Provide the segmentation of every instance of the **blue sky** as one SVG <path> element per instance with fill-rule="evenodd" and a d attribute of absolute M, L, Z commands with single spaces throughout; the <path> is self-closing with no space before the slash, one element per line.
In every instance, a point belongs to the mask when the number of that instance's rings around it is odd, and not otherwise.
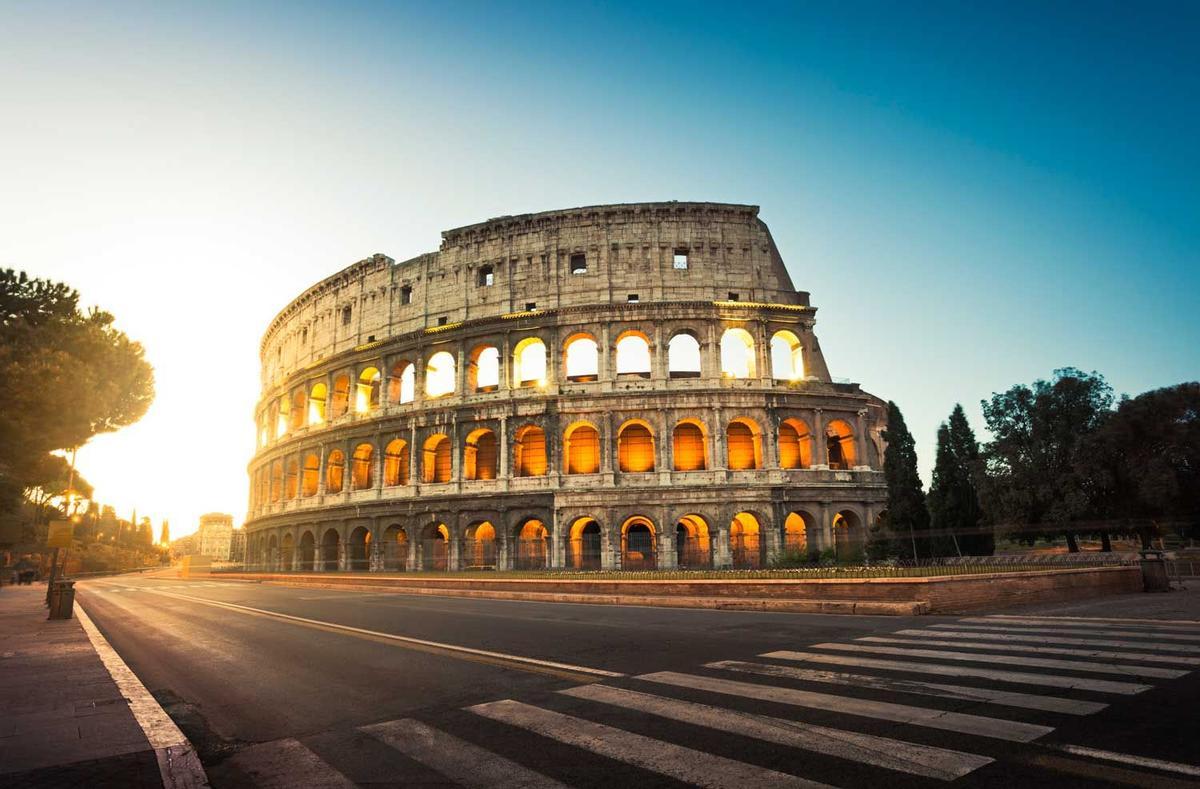
<path fill-rule="evenodd" d="M 243 512 L 257 382 L 257 341 L 272 315 L 306 285 L 376 251 L 400 260 L 437 247 L 440 230 L 503 214 L 608 202 L 679 199 L 755 203 L 775 236 L 798 288 L 811 291 L 830 371 L 902 406 L 929 472 L 937 424 L 961 401 L 981 434 L 978 400 L 1066 365 L 1102 372 L 1119 392 L 1135 393 L 1200 375 L 1200 54 L 1200 3 L 961 4 L 498 3 L 114 4 L 15 3 L 4 8 L 0 39 L 0 265 L 69 281 L 145 343 L 159 376 L 160 398 L 143 424 L 95 443 L 80 464 L 113 502 L 171 518 L 174 532 L 190 531 L 200 511 Z"/>

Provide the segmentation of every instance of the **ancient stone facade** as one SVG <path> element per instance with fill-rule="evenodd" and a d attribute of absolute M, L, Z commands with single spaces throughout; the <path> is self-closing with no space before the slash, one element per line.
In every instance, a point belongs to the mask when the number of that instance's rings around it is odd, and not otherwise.
<path fill-rule="evenodd" d="M 866 527 L 881 515 L 886 495 L 882 475 L 884 404 L 854 384 L 833 382 L 813 330 L 816 310 L 793 285 L 768 229 L 753 206 L 675 202 L 590 207 L 495 219 L 443 233 L 441 250 L 400 263 L 376 254 L 311 287 L 274 318 L 261 343 L 262 395 L 256 412 L 257 450 L 252 463 L 247 562 L 270 569 L 323 570 L 761 567 L 785 552 L 802 555 L 859 550 Z"/>

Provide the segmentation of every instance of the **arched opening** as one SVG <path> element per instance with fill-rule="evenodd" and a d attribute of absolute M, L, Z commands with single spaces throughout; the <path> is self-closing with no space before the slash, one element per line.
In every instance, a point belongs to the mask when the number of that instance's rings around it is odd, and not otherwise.
<path fill-rule="evenodd" d="M 332 450 L 329 455 L 326 462 L 326 493 L 334 494 L 342 492 L 344 486 L 345 466 L 345 454 L 340 450 Z"/>
<path fill-rule="evenodd" d="M 622 570 L 650 570 L 656 568 L 656 552 L 655 529 L 653 522 L 647 518 L 640 516 L 635 516 L 626 520 L 621 529 L 622 541 Z"/>
<path fill-rule="evenodd" d="M 770 348 L 772 367 L 772 378 L 776 380 L 796 381 L 804 378 L 803 355 L 802 346 L 798 337 L 792 331 L 780 330 L 773 335 L 770 344 Z"/>
<path fill-rule="evenodd" d="M 409 484 L 409 454 L 407 442 L 403 439 L 397 438 L 386 444 L 384 458 L 384 486 L 400 486 Z"/>
<path fill-rule="evenodd" d="M 779 451 L 780 467 L 784 469 L 803 469 L 811 467 L 812 459 L 812 436 L 806 422 L 801 419 L 790 418 L 783 421 L 780 426 L 779 433 Z"/>
<path fill-rule="evenodd" d="M 531 337 L 521 340 L 515 347 L 513 353 L 513 379 L 515 388 L 542 386 L 546 384 L 546 363 L 547 355 L 546 346 L 540 338 Z"/>
<path fill-rule="evenodd" d="M 576 423 L 569 426 L 564 433 L 564 451 L 566 463 L 565 470 L 566 474 L 590 474 L 599 472 L 600 462 L 600 449 L 599 434 L 595 427 L 587 423 Z"/>
<path fill-rule="evenodd" d="M 670 378 L 699 378 L 701 374 L 701 358 L 700 345 L 695 336 L 687 332 L 682 332 L 672 337 L 668 344 L 668 374 Z"/>
<path fill-rule="evenodd" d="M 832 420 L 826 426 L 828 464 L 830 469 L 847 470 L 851 469 L 857 464 L 854 434 L 849 424 L 843 420 Z"/>
<path fill-rule="evenodd" d="M 521 523 L 515 531 L 514 569 L 521 570 L 543 569 L 547 567 L 549 533 L 544 523 L 536 519 L 528 519 Z"/>
<path fill-rule="evenodd" d="M 735 470 L 758 469 L 762 467 L 762 447 L 761 432 L 756 424 L 751 420 L 742 418 L 731 421 L 727 427 L 726 439 L 728 456 L 728 469 Z"/>
<path fill-rule="evenodd" d="M 861 520 L 855 512 L 850 510 L 843 510 L 835 514 L 832 525 L 835 559 L 838 563 L 858 564 L 864 560 L 865 537 Z"/>
<path fill-rule="evenodd" d="M 286 467 L 285 487 L 284 498 L 290 500 L 297 498 L 299 490 L 299 463 L 298 459 L 293 457 L 288 459 Z"/>
<path fill-rule="evenodd" d="M 497 560 L 496 539 L 496 532 L 494 527 L 488 520 L 468 527 L 463 561 L 464 569 L 495 569 Z"/>
<path fill-rule="evenodd" d="M 280 563 L 279 560 L 279 544 L 277 535 L 271 534 L 267 542 L 266 560 L 265 564 L 266 568 L 269 572 L 275 572 L 279 570 Z"/>
<path fill-rule="evenodd" d="M 308 414 L 307 407 L 307 394 L 302 388 L 295 391 L 292 396 L 291 408 L 290 412 L 291 420 L 291 428 L 295 430 L 306 426 Z"/>
<path fill-rule="evenodd" d="M 568 549 L 567 554 L 570 568 L 581 570 L 597 570 L 601 568 L 601 529 L 599 524 L 593 519 L 589 517 L 576 518 L 570 527 Z"/>
<path fill-rule="evenodd" d="M 810 525 L 815 522 L 808 513 L 797 511 L 790 512 L 784 522 L 783 549 L 785 559 L 790 562 L 809 561 L 810 546 L 808 537 Z"/>
<path fill-rule="evenodd" d="M 382 542 L 384 569 L 388 571 L 404 571 L 408 570 L 409 550 L 409 543 L 407 534 L 400 524 L 390 524 L 385 531 Z"/>
<path fill-rule="evenodd" d="M 293 535 L 289 533 L 284 536 L 281 542 L 279 570 L 283 571 L 292 571 L 295 567 L 295 544 Z"/>
<path fill-rule="evenodd" d="M 366 527 L 358 526 L 352 532 L 349 539 L 349 570 L 363 572 L 369 570 L 369 561 L 371 545 L 371 533 Z"/>
<path fill-rule="evenodd" d="M 271 466 L 270 491 L 270 498 L 272 502 L 279 502 L 283 494 L 283 468 L 282 461 L 276 459 Z"/>
<path fill-rule="evenodd" d="M 328 388 L 325 383 L 321 382 L 313 385 L 308 400 L 308 422 L 309 426 L 322 424 L 326 419 L 327 407 Z"/>
<path fill-rule="evenodd" d="M 515 445 L 514 449 L 515 469 L 515 476 L 521 477 L 540 476 L 547 474 L 547 459 L 545 434 L 541 427 L 534 425 L 525 425 L 517 430 L 514 435 Z"/>
<path fill-rule="evenodd" d="M 301 537 L 299 545 L 299 570 L 310 572 L 315 570 L 316 552 L 315 540 L 312 531 L 305 531 Z"/>
<path fill-rule="evenodd" d="M 360 374 L 356 392 L 355 409 L 356 413 L 366 413 L 378 407 L 381 388 L 382 377 L 380 371 L 372 366 L 364 369 Z"/>
<path fill-rule="evenodd" d="M 448 569 L 449 551 L 449 530 L 445 524 L 428 524 L 422 532 L 421 553 L 422 568 L 427 571 L 444 571 Z"/>
<path fill-rule="evenodd" d="M 289 424 L 290 400 L 285 396 L 281 396 L 273 406 L 275 433 L 275 439 L 283 437 L 287 432 Z"/>
<path fill-rule="evenodd" d="M 319 457 L 314 453 L 309 453 L 304 456 L 301 483 L 301 495 L 305 497 L 309 497 L 317 495 L 319 486 Z"/>
<path fill-rule="evenodd" d="M 618 454 L 619 468 L 620 472 L 635 473 L 655 471 L 655 451 L 652 431 L 646 423 L 639 421 L 629 421 L 621 427 L 618 434 Z"/>
<path fill-rule="evenodd" d="M 761 567 L 761 537 L 758 519 L 753 514 L 746 512 L 736 514 L 730 525 L 730 552 L 733 567 L 741 569 L 757 569 Z"/>
<path fill-rule="evenodd" d="M 678 423 L 675 427 L 673 433 L 673 468 L 677 471 L 688 471 L 705 470 L 707 466 L 707 441 L 702 424 L 695 420 L 686 420 Z"/>
<path fill-rule="evenodd" d="M 338 570 L 340 536 L 336 529 L 330 528 L 323 535 L 321 547 L 321 570 L 326 572 Z"/>
<path fill-rule="evenodd" d="M 348 411 L 350 399 L 350 380 L 348 375 L 339 375 L 334 380 L 331 408 L 332 413 L 331 418 L 335 419 L 345 415 Z"/>
<path fill-rule="evenodd" d="M 374 447 L 368 443 L 363 443 L 356 447 L 353 454 L 352 477 L 352 490 L 362 490 L 371 488 L 373 483 L 373 453 Z"/>
<path fill-rule="evenodd" d="M 265 413 L 260 415 L 258 423 L 259 431 L 259 447 L 265 447 L 269 440 L 269 414 Z"/>
<path fill-rule="evenodd" d="M 712 566 L 711 539 L 708 524 L 700 515 L 685 515 L 676 522 L 676 552 L 677 566 L 681 568 L 708 568 Z"/>
<path fill-rule="evenodd" d="M 415 367 L 409 360 L 401 360 L 394 364 L 391 371 L 389 386 L 389 398 L 391 402 L 401 404 L 413 402 L 415 395 Z"/>
<path fill-rule="evenodd" d="M 497 478 L 498 454 L 496 434 L 492 430 L 485 428 L 473 430 L 466 438 L 464 450 L 464 478 L 470 480 L 492 480 Z"/>
<path fill-rule="evenodd" d="M 594 338 L 585 334 L 577 334 L 568 339 L 564 346 L 564 354 L 565 376 L 568 381 L 577 382 L 586 382 L 598 380 L 599 372 L 599 354 L 598 345 Z"/>
<path fill-rule="evenodd" d="M 452 473 L 451 446 L 449 438 L 444 434 L 434 434 L 426 439 L 423 448 L 422 479 L 426 483 L 438 484 L 450 482 Z"/>
<path fill-rule="evenodd" d="M 431 356 L 426 365 L 425 378 L 425 392 L 428 397 L 433 398 L 449 395 L 455 391 L 455 359 L 449 352 L 439 351 Z"/>
<path fill-rule="evenodd" d="M 616 342 L 616 372 L 618 376 L 623 375 L 644 378 L 649 378 L 651 374 L 651 358 L 648 338 L 639 332 L 626 332 Z"/>
<path fill-rule="evenodd" d="M 741 328 L 730 328 L 723 333 L 720 347 L 722 376 L 737 379 L 751 378 L 756 377 L 755 343 L 749 332 Z"/>
<path fill-rule="evenodd" d="M 470 355 L 467 373 L 468 380 L 467 384 L 469 389 L 476 392 L 490 392 L 498 390 L 500 379 L 500 354 L 497 347 L 489 345 L 480 345 L 475 348 Z"/>

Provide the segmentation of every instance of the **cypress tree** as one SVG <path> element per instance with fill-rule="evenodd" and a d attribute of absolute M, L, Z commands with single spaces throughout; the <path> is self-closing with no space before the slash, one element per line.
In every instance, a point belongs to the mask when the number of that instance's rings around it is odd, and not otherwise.
<path fill-rule="evenodd" d="M 993 555 L 995 548 L 994 535 L 991 526 L 982 524 L 982 508 L 980 504 L 976 476 L 981 473 L 979 444 L 960 403 L 955 405 L 948 422 L 950 444 L 958 471 L 957 480 L 961 488 L 959 499 L 961 509 L 959 524 L 957 530 L 959 543 L 965 555 Z"/>
<path fill-rule="evenodd" d="M 887 443 L 884 459 L 884 470 L 888 493 L 887 524 L 890 538 L 899 555 L 917 558 L 931 555 L 927 543 L 929 524 L 929 515 L 917 468 L 917 457 L 914 440 L 897 405 L 889 400 L 888 407 L 888 426 L 883 435 Z M 905 542 L 907 550 L 898 550 Z"/>

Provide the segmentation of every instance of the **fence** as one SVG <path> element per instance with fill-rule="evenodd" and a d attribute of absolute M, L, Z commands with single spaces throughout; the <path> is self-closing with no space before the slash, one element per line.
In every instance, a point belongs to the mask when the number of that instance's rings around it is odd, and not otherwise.
<path fill-rule="evenodd" d="M 567 568 L 577 570 L 599 570 L 601 566 L 601 538 L 599 534 L 585 534 L 581 538 L 568 541 L 567 546 Z"/>

